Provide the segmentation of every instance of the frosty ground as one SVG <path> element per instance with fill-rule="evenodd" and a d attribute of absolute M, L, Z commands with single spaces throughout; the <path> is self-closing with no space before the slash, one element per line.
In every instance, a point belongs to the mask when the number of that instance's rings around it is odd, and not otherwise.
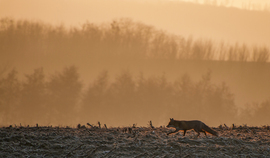
<path fill-rule="evenodd" d="M 0 153 L 0 157 L 270 157 L 270 133 L 269 126 L 257 127 L 240 126 L 232 128 L 221 126 L 213 129 L 219 132 L 219 137 L 215 137 L 210 134 L 206 136 L 202 133 L 197 139 L 196 134 L 193 130 L 186 132 L 186 136 L 182 136 L 183 132 L 181 131 L 176 134 L 169 135 L 165 134 L 174 129 L 160 127 L 156 128 L 146 127 L 129 127 L 107 128 L 102 128 L 83 126 L 78 126 L 77 128 L 63 127 L 12 127 L 0 127 L 0 140 L 1 144 Z"/>

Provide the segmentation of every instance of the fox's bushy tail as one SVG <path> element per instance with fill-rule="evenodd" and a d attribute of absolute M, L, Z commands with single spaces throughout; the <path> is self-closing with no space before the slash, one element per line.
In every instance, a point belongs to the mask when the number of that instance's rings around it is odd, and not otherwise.
<path fill-rule="evenodd" d="M 204 124 L 203 130 L 206 132 L 207 132 L 215 136 L 218 136 L 218 133 L 214 130 L 212 129 L 208 126 Z"/>

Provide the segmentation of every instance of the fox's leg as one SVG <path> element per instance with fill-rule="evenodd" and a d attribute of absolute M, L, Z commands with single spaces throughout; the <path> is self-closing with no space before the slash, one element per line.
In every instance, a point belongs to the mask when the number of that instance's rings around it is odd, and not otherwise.
<path fill-rule="evenodd" d="M 207 138 L 207 135 L 205 131 L 201 130 L 201 132 L 203 132 Z"/>
<path fill-rule="evenodd" d="M 179 130 L 180 129 L 175 129 L 177 130 L 167 133 L 167 135 L 178 132 Z"/>
<path fill-rule="evenodd" d="M 200 134 L 200 131 L 199 130 L 195 130 L 194 128 L 194 131 L 198 133 L 197 138 Z"/>
<path fill-rule="evenodd" d="M 185 136 L 186 132 L 186 130 L 184 130 L 183 136 Z"/>
<path fill-rule="evenodd" d="M 198 133 L 197 137 L 199 137 L 200 133 L 201 132 L 196 132 Z"/>
<path fill-rule="evenodd" d="M 201 133 L 202 131 L 205 135 L 206 137 L 206 132 L 202 130 Z"/>

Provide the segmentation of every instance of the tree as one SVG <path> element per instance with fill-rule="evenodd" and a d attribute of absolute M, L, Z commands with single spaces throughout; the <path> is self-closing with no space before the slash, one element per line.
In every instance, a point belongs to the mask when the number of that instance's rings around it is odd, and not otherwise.
<path fill-rule="evenodd" d="M 79 79 L 79 75 L 75 66 L 72 66 L 64 68 L 63 72 L 52 75 L 50 81 L 49 81 L 47 86 L 48 86 L 49 107 L 47 107 L 51 109 L 51 116 L 53 120 L 54 118 L 54 122 L 66 122 L 74 120 L 74 115 L 76 108 L 80 95 L 82 88 L 82 84 L 80 80 Z"/>
<path fill-rule="evenodd" d="M 82 101 L 82 110 L 85 119 L 91 119 L 93 120 L 100 119 L 98 114 L 101 113 L 109 115 L 110 113 L 107 109 L 109 105 L 107 104 L 108 102 L 107 100 L 109 99 L 107 93 L 109 84 L 108 81 L 108 72 L 106 70 L 99 74 L 99 75 L 92 84 L 91 83 L 87 90 L 83 96 Z"/>
<path fill-rule="evenodd" d="M 110 89 L 114 94 L 114 95 L 123 99 L 127 99 L 134 94 L 135 90 L 135 82 L 132 77 L 131 73 L 128 71 L 123 71 L 117 78 L 116 76 L 116 81 L 113 83 Z"/>
<path fill-rule="evenodd" d="M 183 76 L 175 81 L 173 86 L 174 88 L 174 105 L 176 110 L 175 110 L 172 112 L 176 114 L 175 115 L 179 114 L 180 115 L 185 115 L 189 110 L 189 112 L 192 116 L 191 110 L 195 108 L 193 104 L 194 104 L 194 91 L 195 87 L 194 82 L 193 82 L 188 74 L 184 74 Z M 184 106 L 185 108 L 185 110 L 181 110 Z"/>
<path fill-rule="evenodd" d="M 203 120 L 215 123 L 220 123 L 216 122 L 221 120 L 224 122 L 230 122 L 236 120 L 236 108 L 234 102 L 234 95 L 230 91 L 227 85 L 224 82 L 220 85 L 213 84 L 211 81 L 211 71 L 208 71 L 206 74 L 202 75 L 202 79 L 197 82 L 193 82 L 187 74 L 182 76 L 183 77 L 176 81 L 174 85 L 175 97 L 175 101 L 173 109 L 176 109 L 172 112 L 174 115 L 175 111 L 180 114 L 182 118 L 193 119 L 203 119 Z M 212 121 L 214 117 L 220 119 L 218 120 Z"/>
<path fill-rule="evenodd" d="M 38 68 L 40 69 L 35 69 L 33 74 L 28 75 L 24 75 L 26 76 L 26 80 L 22 85 L 22 97 L 20 110 L 21 114 L 21 118 L 27 123 L 30 124 L 40 123 L 40 122 L 45 120 L 46 118 L 46 110 L 47 112 L 46 103 L 45 84 L 45 76 L 43 70 L 43 68 Z"/>
<path fill-rule="evenodd" d="M 8 73 L 6 78 L 1 78 L 0 81 L 0 105 L 2 118 L 0 118 L 4 124 L 8 124 L 13 122 L 13 120 L 16 120 L 16 109 L 19 107 L 20 99 L 21 84 L 18 79 L 17 76 L 17 71 L 13 69 L 12 71 Z"/>
<path fill-rule="evenodd" d="M 134 119 L 131 117 L 135 114 L 133 113 L 135 107 L 136 109 L 134 93 L 135 95 L 135 82 L 132 77 L 131 73 L 128 71 L 124 71 L 118 76 L 117 76 L 115 80 L 111 85 L 108 92 L 109 92 L 110 100 L 110 106 L 112 110 L 112 118 L 116 118 L 116 121 L 120 121 L 127 118 Z"/>

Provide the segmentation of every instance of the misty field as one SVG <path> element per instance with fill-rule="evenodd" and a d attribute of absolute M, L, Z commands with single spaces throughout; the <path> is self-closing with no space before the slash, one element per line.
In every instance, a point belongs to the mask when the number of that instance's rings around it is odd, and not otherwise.
<path fill-rule="evenodd" d="M 1 142 L 0 157 L 270 157 L 270 152 L 269 148 L 270 142 L 270 135 L 269 126 L 255 127 L 244 126 L 231 127 L 221 126 L 214 128 L 219 133 L 219 137 L 215 137 L 207 133 L 207 137 L 202 134 L 197 138 L 195 131 L 188 131 L 185 137 L 182 136 L 183 132 L 167 136 L 167 133 L 173 129 L 161 127 L 156 128 L 144 127 L 131 127 L 105 128 L 78 126 L 77 128 L 63 127 L 38 127 L 26 127 L 22 126 L 18 127 L 4 127 L 0 128 Z"/>
<path fill-rule="evenodd" d="M 61 25 L 57 26 L 28 20 L 17 20 L 10 18 L 1 18 L 0 24 L 0 126 L 19 124 L 32 126 L 37 123 L 41 126 L 53 125 L 74 126 L 78 123 L 104 121 L 109 126 L 125 126 L 135 122 L 142 127 L 147 120 L 151 120 L 159 126 L 167 123 L 167 119 L 171 117 L 182 119 L 198 119 L 206 122 L 211 126 L 217 126 L 224 123 L 229 124 L 246 124 L 254 126 L 269 124 L 270 95 L 270 49 L 263 45 L 249 45 L 241 42 L 231 43 L 206 39 L 199 39 L 172 34 L 143 23 L 124 18 L 101 24 L 88 22 L 76 27 L 70 27 Z"/>

